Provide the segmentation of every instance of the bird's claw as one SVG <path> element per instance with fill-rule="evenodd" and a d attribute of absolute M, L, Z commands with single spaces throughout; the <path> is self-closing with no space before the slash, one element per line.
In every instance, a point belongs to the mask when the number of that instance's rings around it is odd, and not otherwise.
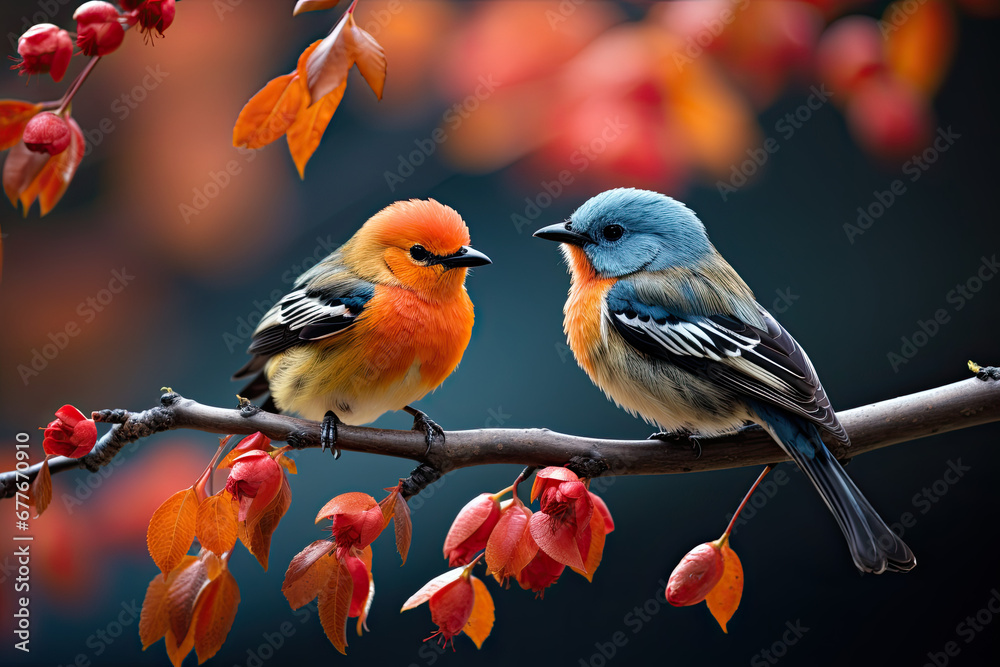
<path fill-rule="evenodd" d="M 413 416 L 413 425 L 411 430 L 423 432 L 425 436 L 425 440 L 427 447 L 425 451 L 425 457 L 429 454 L 433 444 L 435 436 L 445 439 L 445 433 L 442 427 L 433 420 L 425 413 L 417 409 L 407 406 L 406 411 Z"/>
<path fill-rule="evenodd" d="M 338 434 L 338 425 L 342 423 L 334 412 L 327 411 L 322 422 L 321 433 L 321 450 L 324 451 L 329 448 L 332 452 L 335 460 L 340 458 L 342 451 L 336 446 Z"/>
<path fill-rule="evenodd" d="M 703 451 L 701 443 L 701 436 L 694 434 L 690 434 L 686 437 L 688 437 L 689 442 L 696 452 L 695 458 L 700 459 L 702 455 Z"/>
<path fill-rule="evenodd" d="M 696 451 L 696 459 L 702 456 L 701 436 L 686 430 L 680 430 L 678 431 L 664 431 L 656 432 L 648 436 L 646 440 L 660 440 L 666 442 L 678 442 L 686 438 Z"/>

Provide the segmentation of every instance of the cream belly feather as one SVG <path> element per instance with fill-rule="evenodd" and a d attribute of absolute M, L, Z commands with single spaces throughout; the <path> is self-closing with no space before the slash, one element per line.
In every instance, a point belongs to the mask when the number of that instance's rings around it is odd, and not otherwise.
<path fill-rule="evenodd" d="M 665 431 L 683 430 L 709 436 L 733 431 L 752 418 L 746 410 L 734 409 L 734 399 L 719 388 L 667 362 L 647 356 L 631 347 L 609 323 L 605 296 L 612 283 L 608 281 L 588 281 L 584 284 L 574 284 L 565 308 L 564 328 L 571 348 L 579 364 L 598 387 L 620 407 Z"/>

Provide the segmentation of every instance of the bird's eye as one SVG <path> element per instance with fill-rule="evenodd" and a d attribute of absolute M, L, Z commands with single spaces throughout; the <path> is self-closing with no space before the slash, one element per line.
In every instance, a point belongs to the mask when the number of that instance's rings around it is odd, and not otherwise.
<path fill-rule="evenodd" d="M 623 236 L 624 231 L 623 227 L 617 224 L 612 224 L 605 227 L 602 232 L 604 238 L 609 241 L 615 241 L 619 239 Z"/>
<path fill-rule="evenodd" d="M 422 245 L 416 244 L 418 245 L 413 245 L 410 249 L 410 254 L 413 259 L 417 261 L 423 261 L 427 259 L 430 254 Z"/>

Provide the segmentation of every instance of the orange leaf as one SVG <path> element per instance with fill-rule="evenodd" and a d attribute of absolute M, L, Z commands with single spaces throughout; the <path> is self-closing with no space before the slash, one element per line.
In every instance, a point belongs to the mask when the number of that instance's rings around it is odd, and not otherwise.
<path fill-rule="evenodd" d="M 490 594 L 484 582 L 474 576 L 470 577 L 474 592 L 474 603 L 472 611 L 463 631 L 476 644 L 477 648 L 481 648 L 483 641 L 490 635 L 494 622 L 494 604 Z"/>
<path fill-rule="evenodd" d="M 572 568 L 571 569 L 586 578 L 588 582 L 592 582 L 593 576 L 602 559 L 606 533 L 604 518 L 600 511 L 595 511 L 592 515 L 590 526 L 591 532 L 587 556 L 584 561 L 584 568 L 580 569 Z"/>
<path fill-rule="evenodd" d="M 311 11 L 330 9 L 339 3 L 339 0 L 298 0 L 293 11 L 293 17 L 303 13 Z"/>
<path fill-rule="evenodd" d="M 293 72 L 275 78 L 249 100 L 238 116 L 233 133 L 233 146 L 259 149 L 271 143 L 285 134 L 296 118 L 303 105 L 306 91 L 299 81 L 297 73 Z"/>
<path fill-rule="evenodd" d="M 212 581 L 202 594 L 202 599 L 199 600 L 194 630 L 195 649 L 200 664 L 212 657 L 220 650 L 232 627 L 240 600 L 239 588 L 235 579 L 227 568 L 223 568 L 219 577 Z"/>
<path fill-rule="evenodd" d="M 147 544 L 150 555 L 165 576 L 179 564 L 194 540 L 198 505 L 197 495 L 192 487 L 176 493 L 166 500 L 153 514 L 149 524 L 147 535 Z"/>
<path fill-rule="evenodd" d="M 349 570 L 335 559 L 335 569 L 329 578 L 326 585 L 319 594 L 318 608 L 321 624 L 327 636 L 336 649 L 341 653 L 346 655 L 346 626 L 353 593 L 353 583 Z"/>
<path fill-rule="evenodd" d="M 165 636 L 169 628 L 169 623 L 167 601 L 167 592 L 177 575 L 197 559 L 194 555 L 185 555 L 179 567 L 170 572 L 166 578 L 159 575 L 155 576 L 148 586 L 142 607 L 139 624 L 139 634 L 144 650 L 157 641 Z"/>
<path fill-rule="evenodd" d="M 63 196 L 83 157 L 86 147 L 82 132 L 74 119 L 68 118 L 71 134 L 71 143 L 62 153 L 49 157 L 32 181 L 20 191 L 19 198 L 25 217 L 36 198 L 39 202 L 41 216 L 47 215 Z M 22 143 L 12 149 L 8 157 L 9 161 Z M 4 178 L 6 189 L 6 162 Z"/>
<path fill-rule="evenodd" d="M 282 591 L 294 611 L 315 599 L 326 584 L 337 562 L 331 554 L 336 545 L 331 541 L 326 539 L 316 541 L 297 554 L 291 561 L 286 571 Z"/>
<path fill-rule="evenodd" d="M 196 534 L 202 546 L 220 556 L 234 548 L 237 538 L 239 503 L 232 494 L 227 491 L 223 491 L 215 495 L 209 497 L 198 506 L 196 524 Z"/>
<path fill-rule="evenodd" d="M 301 58 L 298 72 L 308 89 L 307 98 L 312 101 L 321 99 L 341 86 L 345 81 L 352 65 L 357 65 L 358 69 L 378 98 L 382 97 L 387 65 L 384 49 L 371 35 L 356 25 L 353 16 L 353 4 L 329 35 L 320 42 L 311 55 L 307 57 L 303 68 Z"/>
<path fill-rule="evenodd" d="M 52 495 L 52 484 L 50 471 L 47 457 L 43 462 L 39 471 L 31 485 L 29 494 L 28 505 L 35 505 L 36 511 L 35 519 L 41 515 L 50 503 Z"/>
<path fill-rule="evenodd" d="M 208 584 L 210 579 L 205 559 L 199 558 L 182 570 L 170 584 L 166 594 L 167 613 L 170 632 L 176 637 L 187 637 L 194 617 L 195 604 L 202 589 Z"/>
<path fill-rule="evenodd" d="M 165 645 L 170 661 L 174 667 L 181 667 L 185 658 L 190 652 L 194 646 L 194 634 L 193 630 L 188 633 L 182 642 L 178 644 L 174 634 L 168 630 L 165 636 Z"/>
<path fill-rule="evenodd" d="M 741 599 L 743 587 L 743 569 L 739 558 L 726 541 L 722 548 L 722 552 L 725 568 L 721 579 L 708 594 L 705 599 L 709 609 L 725 633 L 728 633 L 726 625 L 737 609 Z"/>
<path fill-rule="evenodd" d="M 886 42 L 886 58 L 890 69 L 900 78 L 925 95 L 933 95 L 937 90 L 952 61 L 956 39 L 956 21 L 953 9 L 948 5 L 938 0 L 927 0 L 912 11 L 905 2 L 895 2 L 887 8 L 880 23 Z"/>
<path fill-rule="evenodd" d="M 276 462 L 291 474 L 297 474 L 297 467 L 295 461 L 285 454 L 277 455 Z"/>
<path fill-rule="evenodd" d="M 6 150 L 17 144 L 21 139 L 25 127 L 30 119 L 42 110 L 42 105 L 20 100 L 0 100 L 0 151 Z"/>
<path fill-rule="evenodd" d="M 290 488 L 283 474 L 281 484 L 276 496 L 259 514 L 239 524 L 238 538 L 256 558 L 263 568 L 267 570 L 271 537 L 278 524 L 290 505 L 291 499 Z"/>
<path fill-rule="evenodd" d="M 323 97 L 313 105 L 301 111 L 293 124 L 287 131 L 286 138 L 290 153 L 295 163 L 301 179 L 304 179 L 304 171 L 307 163 L 317 148 L 327 127 L 342 99 L 346 88 L 346 79 L 335 90 Z"/>

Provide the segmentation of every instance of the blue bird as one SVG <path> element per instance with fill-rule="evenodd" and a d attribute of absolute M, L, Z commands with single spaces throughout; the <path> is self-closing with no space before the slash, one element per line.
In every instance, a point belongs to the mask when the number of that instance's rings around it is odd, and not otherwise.
<path fill-rule="evenodd" d="M 564 328 L 576 361 L 613 402 L 664 430 L 687 431 L 709 436 L 733 431 L 752 421 L 762 426 L 807 475 L 835 517 L 846 538 L 855 566 L 863 572 L 908 571 L 917 564 L 911 550 L 883 521 L 822 442 L 820 428 L 845 445 L 850 442 L 804 350 L 755 299 L 749 287 L 713 247 L 699 218 L 685 205 L 665 195 L 645 190 L 619 188 L 607 191 L 588 200 L 566 221 L 537 230 L 536 237 L 559 242 L 570 269 L 572 285 L 564 310 Z"/>

